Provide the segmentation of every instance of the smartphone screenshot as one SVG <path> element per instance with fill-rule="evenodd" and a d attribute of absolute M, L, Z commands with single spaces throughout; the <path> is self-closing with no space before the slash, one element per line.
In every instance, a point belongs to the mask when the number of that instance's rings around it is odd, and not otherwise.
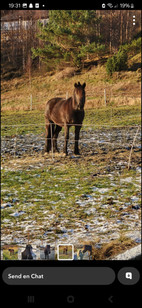
<path fill-rule="evenodd" d="M 6 305 L 29 307 L 48 305 L 76 306 L 98 304 L 109 306 L 120 306 L 139 303 L 142 284 L 141 245 L 141 10 L 140 3 L 101 2 L 83 7 L 68 6 L 54 7 L 46 1 L 10 2 L 8 1 L 0 5 L 1 9 L 1 211 L 1 243 L 0 247 L 1 281 L 1 296 Z"/>

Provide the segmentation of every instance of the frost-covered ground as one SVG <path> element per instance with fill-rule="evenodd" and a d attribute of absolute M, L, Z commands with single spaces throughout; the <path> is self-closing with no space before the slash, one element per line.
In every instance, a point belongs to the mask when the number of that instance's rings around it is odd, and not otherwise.
<path fill-rule="evenodd" d="M 68 157 L 63 157 L 62 154 L 56 155 L 43 156 L 44 143 L 44 136 L 31 134 L 15 136 L 13 138 L 3 137 L 1 146 L 2 158 L 2 186 L 1 190 L 2 194 L 1 212 L 2 220 L 2 244 L 10 244 L 25 245 L 29 240 L 34 248 L 35 247 L 49 243 L 53 246 L 59 243 L 70 243 L 76 245 L 86 242 L 93 243 L 96 249 L 100 249 L 104 243 L 108 243 L 114 240 L 129 237 L 136 244 L 141 243 L 141 182 L 140 153 L 141 147 L 140 138 L 140 134 L 138 134 L 133 150 L 131 160 L 131 169 L 128 171 L 128 163 L 130 151 L 133 140 L 137 127 L 118 128 L 97 130 L 90 128 L 81 131 L 80 142 L 80 149 L 81 155 L 76 157 L 73 153 L 73 132 L 70 133 L 69 152 Z M 61 151 L 63 147 L 63 134 L 61 133 L 58 144 Z"/>

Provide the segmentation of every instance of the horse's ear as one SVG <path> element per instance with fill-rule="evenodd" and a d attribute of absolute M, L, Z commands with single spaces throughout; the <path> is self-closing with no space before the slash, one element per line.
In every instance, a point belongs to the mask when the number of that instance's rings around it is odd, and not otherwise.
<path fill-rule="evenodd" d="M 77 82 L 76 84 L 75 82 L 74 87 L 78 87 Z"/>
<path fill-rule="evenodd" d="M 82 85 L 84 89 L 86 87 L 86 83 L 85 83 Z"/>

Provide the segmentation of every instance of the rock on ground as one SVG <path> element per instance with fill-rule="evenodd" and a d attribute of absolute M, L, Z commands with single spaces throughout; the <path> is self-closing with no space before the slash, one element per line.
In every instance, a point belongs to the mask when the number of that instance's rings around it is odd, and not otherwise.
<path fill-rule="evenodd" d="M 126 251 L 125 252 L 118 255 L 112 259 L 110 260 L 140 260 L 142 259 L 141 244 L 137 246 Z"/>

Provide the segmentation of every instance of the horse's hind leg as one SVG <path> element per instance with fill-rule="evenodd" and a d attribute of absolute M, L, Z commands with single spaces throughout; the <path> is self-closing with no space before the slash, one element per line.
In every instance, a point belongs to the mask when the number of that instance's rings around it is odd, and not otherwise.
<path fill-rule="evenodd" d="M 51 149 L 51 136 L 50 123 L 47 119 L 46 121 L 45 132 L 45 153 L 46 151 L 48 154 Z"/>
<path fill-rule="evenodd" d="M 55 124 L 52 122 L 50 122 L 50 131 L 51 135 L 50 140 L 50 148 L 52 151 L 53 152 L 54 151 L 53 144 L 53 140 L 54 132 Z"/>
<path fill-rule="evenodd" d="M 59 152 L 57 145 L 57 140 L 60 130 L 61 132 L 62 127 L 61 127 L 57 125 L 56 126 L 53 137 L 53 151 L 55 152 Z"/>
<path fill-rule="evenodd" d="M 65 131 L 65 141 L 64 148 L 63 152 L 67 155 L 68 155 L 67 147 L 69 138 L 69 125 L 66 124 L 64 127 Z"/>

